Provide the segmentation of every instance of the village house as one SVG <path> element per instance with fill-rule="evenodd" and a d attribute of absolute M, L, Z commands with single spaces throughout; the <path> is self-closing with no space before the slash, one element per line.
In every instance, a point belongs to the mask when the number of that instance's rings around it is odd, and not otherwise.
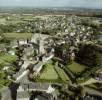
<path fill-rule="evenodd" d="M 6 48 L 0 48 L 0 52 L 6 52 Z"/>
<path fill-rule="evenodd" d="M 95 73 L 95 79 L 101 81 L 102 81 L 102 73 Z"/>
<path fill-rule="evenodd" d="M 25 99 L 28 100 L 29 100 L 31 96 L 28 94 L 28 91 L 32 93 L 38 93 L 35 98 L 35 100 L 53 100 L 53 98 L 54 98 L 52 94 L 55 90 L 56 89 L 52 88 L 51 84 L 47 83 L 37 83 L 29 82 L 27 83 L 22 83 L 17 90 L 17 100 L 19 100 L 24 99 L 25 100 Z"/>
<path fill-rule="evenodd" d="M 100 43 L 102 43 L 102 35 L 97 35 L 96 38 L 96 40 Z"/>

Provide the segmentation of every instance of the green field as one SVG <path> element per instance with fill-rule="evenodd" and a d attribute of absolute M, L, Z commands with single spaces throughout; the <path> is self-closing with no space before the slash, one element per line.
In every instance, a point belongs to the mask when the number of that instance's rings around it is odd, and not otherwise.
<path fill-rule="evenodd" d="M 6 38 L 15 39 L 27 39 L 32 37 L 32 33 L 4 33 L 4 34 Z"/>
<path fill-rule="evenodd" d="M 6 72 L 0 71 L 0 89 L 4 86 L 8 86 L 9 85 L 11 81 L 7 79 L 7 75 L 4 73 Z"/>
<path fill-rule="evenodd" d="M 50 64 L 46 64 L 44 69 L 40 76 L 40 79 L 44 80 L 42 79 L 47 80 L 57 80 L 58 78 L 58 76 L 55 70 L 54 71 L 54 66 Z"/>
<path fill-rule="evenodd" d="M 10 63 L 16 60 L 18 58 L 15 56 L 13 56 L 9 54 L 0 54 L 0 88 L 2 88 L 5 84 L 5 86 L 9 84 L 10 82 L 7 78 L 7 73 L 5 73 L 5 72 L 1 70 L 5 65 Z M 12 70 L 12 73 L 14 68 L 10 66 L 12 68 L 11 72 Z M 7 69 L 7 71 L 8 71 L 8 70 Z"/>
<path fill-rule="evenodd" d="M 64 83 L 68 82 L 69 79 L 66 75 L 63 70 L 57 67 L 55 70 L 55 66 L 53 64 L 49 63 L 50 64 L 46 64 L 44 67 L 44 68 L 41 73 L 39 78 L 38 79 L 39 82 L 52 82 L 50 83 L 54 82 L 59 83 Z"/>
<path fill-rule="evenodd" d="M 55 66 L 55 69 L 59 76 L 62 81 L 66 83 L 68 82 L 69 78 L 61 68 L 57 66 Z"/>
<path fill-rule="evenodd" d="M 88 67 L 86 66 L 85 66 L 76 62 L 71 63 L 73 64 L 67 66 L 69 70 L 70 70 L 74 73 L 82 72 Z"/>
<path fill-rule="evenodd" d="M 15 56 L 13 56 L 9 54 L 3 54 L 5 55 L 0 55 L 0 63 L 6 64 L 4 63 L 10 63 L 16 60 L 18 58 Z"/>
<path fill-rule="evenodd" d="M 0 18 L 0 24 L 5 24 L 6 22 L 5 18 Z"/>

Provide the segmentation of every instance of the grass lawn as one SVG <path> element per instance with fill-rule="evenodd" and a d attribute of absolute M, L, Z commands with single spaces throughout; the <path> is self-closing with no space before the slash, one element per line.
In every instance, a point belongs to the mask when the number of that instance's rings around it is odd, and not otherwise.
<path fill-rule="evenodd" d="M 51 64 L 46 64 L 44 69 L 40 76 L 40 80 L 58 80 L 58 75 L 54 69 L 54 66 Z"/>
<path fill-rule="evenodd" d="M 18 58 L 15 56 L 13 56 L 9 54 L 5 54 L 1 56 L 0 57 L 0 63 L 6 64 L 4 63 L 10 63 L 16 60 Z"/>
<path fill-rule="evenodd" d="M 80 64 L 76 62 L 74 62 L 70 65 L 68 65 L 69 70 L 70 70 L 74 73 L 83 72 L 87 67 L 87 66 Z"/>
<path fill-rule="evenodd" d="M 62 81 L 66 83 L 68 82 L 69 78 L 66 74 L 60 67 L 56 66 L 55 65 L 55 69 L 59 76 Z"/>
<path fill-rule="evenodd" d="M 49 64 L 46 64 L 41 72 L 41 73 L 38 79 L 37 78 L 37 82 L 44 82 L 57 83 L 65 83 L 66 84 L 67 83 L 69 79 L 62 69 L 57 66 L 56 66 L 51 63 L 47 63 Z"/>
<path fill-rule="evenodd" d="M 9 24 L 13 24 L 14 25 L 20 23 L 24 23 L 24 21 L 22 20 L 17 19 L 19 20 L 12 19 L 14 20 L 10 20 L 6 22 Z"/>
<path fill-rule="evenodd" d="M 0 18 L 0 22 L 1 24 L 5 24 L 6 21 L 5 18 Z"/>
<path fill-rule="evenodd" d="M 33 33 L 4 33 L 4 34 L 6 38 L 17 39 L 24 39 L 31 38 L 32 34 Z"/>

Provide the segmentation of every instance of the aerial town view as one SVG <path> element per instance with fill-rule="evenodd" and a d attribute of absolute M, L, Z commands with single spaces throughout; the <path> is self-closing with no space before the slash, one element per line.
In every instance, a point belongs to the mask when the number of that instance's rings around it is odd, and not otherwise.
<path fill-rule="evenodd" d="M 102 100 L 102 0 L 0 0 L 0 100 Z"/>

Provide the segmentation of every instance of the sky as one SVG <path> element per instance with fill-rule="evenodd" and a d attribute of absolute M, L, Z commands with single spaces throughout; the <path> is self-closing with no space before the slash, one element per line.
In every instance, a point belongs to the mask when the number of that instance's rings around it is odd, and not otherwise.
<path fill-rule="evenodd" d="M 102 0 L 0 0 L 0 6 L 12 6 L 10 7 L 15 6 L 20 6 L 35 7 L 79 7 L 94 8 L 101 8 L 102 10 Z"/>

